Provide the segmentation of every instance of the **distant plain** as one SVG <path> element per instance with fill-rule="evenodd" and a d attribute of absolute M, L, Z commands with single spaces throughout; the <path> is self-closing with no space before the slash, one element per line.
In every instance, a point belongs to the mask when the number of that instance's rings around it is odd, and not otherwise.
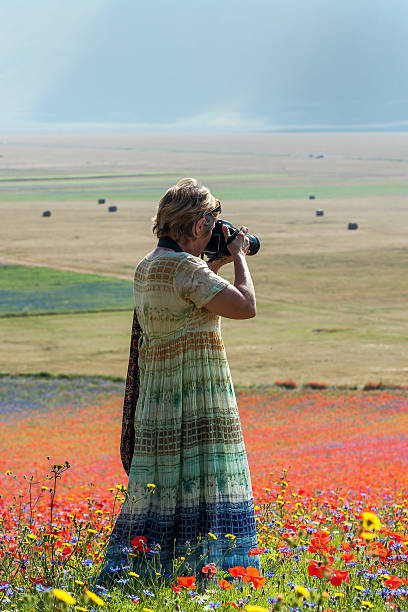
<path fill-rule="evenodd" d="M 155 244 L 150 228 L 157 201 L 168 186 L 184 176 L 194 176 L 222 200 L 223 217 L 238 225 L 244 224 L 261 239 L 261 252 L 249 260 L 258 298 L 257 318 L 247 321 L 223 320 L 223 335 L 235 384 L 271 384 L 278 379 L 292 379 L 300 384 L 314 380 L 340 385 L 361 385 L 371 380 L 392 384 L 406 384 L 408 372 L 408 205 L 408 133 L 319 134 L 195 135 L 10 135 L 0 143 L 0 263 L 33 265 L 94 274 L 132 281 L 135 265 Z M 108 299 L 100 311 L 0 317 L 0 371 L 126 375 L 132 311 Z M 234 279 L 231 264 L 220 271 L 230 280 Z M 346 230 L 350 220 L 359 224 L 358 231 Z M 117 204 L 118 212 L 108 213 L 107 206 Z M 317 207 L 324 209 L 324 217 L 315 217 Z M 51 210 L 51 217 L 41 217 L 43 210 Z M 106 198 L 106 204 L 97 204 L 98 198 Z"/>

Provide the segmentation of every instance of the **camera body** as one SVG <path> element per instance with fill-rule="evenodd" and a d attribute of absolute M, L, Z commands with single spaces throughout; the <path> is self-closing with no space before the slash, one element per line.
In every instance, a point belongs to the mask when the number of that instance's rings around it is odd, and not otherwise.
<path fill-rule="evenodd" d="M 219 258 L 231 255 L 228 249 L 228 243 L 232 241 L 239 232 L 239 229 L 233 226 L 230 222 L 220 219 L 214 225 L 211 237 L 203 253 L 205 255 L 210 259 L 207 261 L 213 261 Z M 260 243 L 259 238 L 250 234 L 246 234 L 250 241 L 248 255 L 254 255 L 260 250 Z M 222 227 L 223 225 L 227 226 L 230 237 L 227 242 L 225 239 Z"/>

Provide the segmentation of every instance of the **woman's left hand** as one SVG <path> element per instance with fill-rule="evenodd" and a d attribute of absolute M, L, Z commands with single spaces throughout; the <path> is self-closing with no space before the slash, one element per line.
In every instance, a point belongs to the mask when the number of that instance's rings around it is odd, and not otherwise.
<path fill-rule="evenodd" d="M 224 265 L 232 262 L 233 260 L 232 256 L 224 256 L 219 258 L 208 264 L 208 266 L 213 272 L 218 273 L 218 270 Z"/>

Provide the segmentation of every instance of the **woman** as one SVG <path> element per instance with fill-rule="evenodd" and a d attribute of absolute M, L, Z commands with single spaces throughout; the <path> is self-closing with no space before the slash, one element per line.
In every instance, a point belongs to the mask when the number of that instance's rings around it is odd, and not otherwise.
<path fill-rule="evenodd" d="M 135 308 L 142 332 L 139 348 L 140 387 L 134 422 L 135 442 L 126 497 L 111 535 L 103 569 L 98 579 L 99 583 L 123 569 L 129 569 L 126 554 L 133 549 L 132 569 L 141 576 L 172 575 L 174 557 L 186 559 L 178 575 L 201 574 L 202 567 L 212 562 L 225 569 L 238 565 L 260 567 L 258 556 L 247 557 L 249 550 L 257 545 L 251 482 L 238 411 L 228 364 L 220 332 L 220 316 L 235 319 L 246 319 L 256 316 L 256 306 L 254 288 L 245 258 L 249 243 L 245 226 L 229 246 L 231 257 L 208 264 L 199 257 L 207 245 L 221 208 L 207 188 L 199 185 L 195 179 L 185 178 L 168 190 L 160 201 L 152 232 L 159 238 L 158 246 L 141 260 L 135 269 L 134 286 Z M 230 261 L 234 261 L 235 281 L 231 284 L 217 274 L 220 266 Z"/>

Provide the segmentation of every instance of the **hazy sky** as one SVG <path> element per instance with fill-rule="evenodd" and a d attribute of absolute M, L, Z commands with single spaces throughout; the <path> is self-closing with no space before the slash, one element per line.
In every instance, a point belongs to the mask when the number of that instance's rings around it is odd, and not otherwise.
<path fill-rule="evenodd" d="M 408 129 L 408 0 L 167 0 L 0 0 L 1 17 L 0 56 L 0 130 L 30 129 L 123 129 L 205 131 L 296 129 Z"/>

